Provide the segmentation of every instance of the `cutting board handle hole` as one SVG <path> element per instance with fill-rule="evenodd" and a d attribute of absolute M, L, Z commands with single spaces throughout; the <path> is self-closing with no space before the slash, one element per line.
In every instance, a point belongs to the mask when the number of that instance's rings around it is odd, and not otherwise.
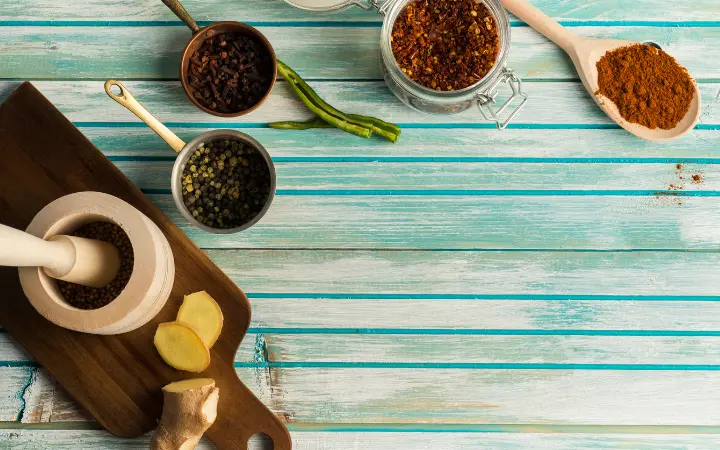
<path fill-rule="evenodd" d="M 274 450 L 274 445 L 273 440 L 265 433 L 260 432 L 255 434 L 249 439 L 248 444 L 248 448 L 260 450 Z"/>
<path fill-rule="evenodd" d="M 115 84 L 112 84 L 109 89 L 112 93 L 117 96 L 121 96 L 123 92 L 121 87 Z"/>

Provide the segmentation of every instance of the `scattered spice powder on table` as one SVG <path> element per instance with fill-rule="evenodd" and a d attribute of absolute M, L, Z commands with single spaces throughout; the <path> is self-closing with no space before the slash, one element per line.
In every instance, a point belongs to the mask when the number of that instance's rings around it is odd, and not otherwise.
<path fill-rule="evenodd" d="M 629 122 L 636 123 L 651 129 L 673 129 L 688 112 L 695 90 L 694 83 L 686 70 L 671 56 L 659 49 L 645 44 L 636 44 L 614 50 L 607 53 L 598 61 L 597 66 L 599 77 L 599 89 L 595 94 L 601 94 L 614 102 L 617 106 L 622 117 Z"/>
<path fill-rule="evenodd" d="M 399 66 L 406 75 L 419 84 L 438 91 L 449 91 L 462 89 L 472 85 L 481 80 L 494 66 L 499 52 L 500 44 L 499 34 L 496 20 L 485 5 L 474 0 L 418 0 L 406 6 L 394 23 L 391 39 L 392 50 Z"/>
<path fill-rule="evenodd" d="M 109 284 L 101 288 L 95 288 L 58 280 L 56 281 L 61 294 L 70 305 L 81 309 L 95 309 L 105 306 L 118 297 L 128 283 L 133 271 L 134 253 L 130 239 L 122 228 L 114 223 L 102 222 L 92 222 L 81 227 L 70 235 L 84 238 L 98 240 L 110 243 L 118 249 L 120 256 L 120 267 L 116 276 Z"/>

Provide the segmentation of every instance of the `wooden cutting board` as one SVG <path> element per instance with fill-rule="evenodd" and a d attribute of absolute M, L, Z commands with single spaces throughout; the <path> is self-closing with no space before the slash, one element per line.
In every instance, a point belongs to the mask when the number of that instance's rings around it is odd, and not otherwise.
<path fill-rule="evenodd" d="M 131 204 L 155 222 L 167 237 L 174 253 L 176 276 L 170 299 L 158 316 L 140 329 L 122 335 L 104 336 L 79 333 L 56 326 L 38 314 L 23 295 L 16 268 L 0 268 L 0 322 L 15 339 L 58 380 L 61 385 L 111 433 L 123 437 L 139 436 L 155 428 L 162 409 L 161 386 L 184 378 L 213 377 L 221 391 L 217 420 L 206 434 L 220 449 L 247 449 L 248 438 L 261 431 L 271 437 L 276 450 L 292 449 L 288 430 L 238 379 L 233 364 L 236 351 L 250 324 L 250 306 L 244 293 L 156 207 L 41 94 L 26 81 L 0 107 L 0 222 L 23 230 L 44 206 L 61 196 L 80 191 L 101 191 L 118 197 Z M 211 350 L 212 362 L 207 370 L 198 375 L 172 369 L 163 362 L 152 344 L 157 323 L 173 321 L 184 295 L 201 290 L 207 290 L 220 304 L 225 318 L 222 334 Z"/>

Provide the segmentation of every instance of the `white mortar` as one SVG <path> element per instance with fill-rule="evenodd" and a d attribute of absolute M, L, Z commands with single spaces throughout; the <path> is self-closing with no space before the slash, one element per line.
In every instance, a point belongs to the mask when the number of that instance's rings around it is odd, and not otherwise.
<path fill-rule="evenodd" d="M 133 270 L 130 280 L 119 296 L 107 305 L 98 309 L 86 310 L 72 307 L 60 293 L 55 280 L 47 276 L 42 269 L 25 267 L 19 269 L 20 280 L 25 294 L 37 311 L 47 319 L 62 327 L 82 332 L 107 335 L 124 333 L 136 329 L 148 322 L 162 309 L 168 298 L 173 285 L 175 268 L 172 252 L 167 239 L 154 223 L 131 205 L 113 196 L 97 192 L 81 192 L 62 197 L 49 204 L 38 213 L 26 230 L 30 234 L 46 239 L 56 235 L 71 233 L 84 224 L 100 221 L 115 223 L 122 228 L 130 240 L 134 254 Z"/>

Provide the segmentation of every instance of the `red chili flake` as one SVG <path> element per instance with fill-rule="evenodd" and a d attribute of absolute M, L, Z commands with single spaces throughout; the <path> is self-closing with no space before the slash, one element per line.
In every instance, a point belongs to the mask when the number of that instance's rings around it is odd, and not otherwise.
<path fill-rule="evenodd" d="M 500 44 L 499 34 L 496 20 L 486 6 L 473 0 L 417 0 L 406 7 L 400 14 L 394 24 L 391 39 L 392 49 L 397 62 L 402 71 L 414 81 L 426 87 L 440 91 L 449 91 L 462 89 L 478 82 L 494 67 L 499 52 Z"/>

